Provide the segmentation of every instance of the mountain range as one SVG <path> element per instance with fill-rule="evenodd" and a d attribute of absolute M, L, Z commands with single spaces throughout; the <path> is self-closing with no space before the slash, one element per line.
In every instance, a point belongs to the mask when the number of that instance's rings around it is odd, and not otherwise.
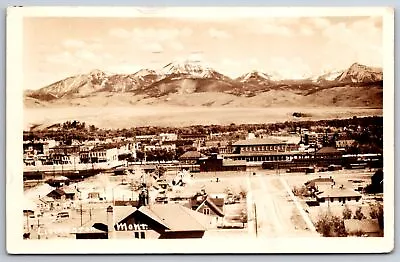
<path fill-rule="evenodd" d="M 72 76 L 59 81 L 37 90 L 28 90 L 24 92 L 25 106 L 30 107 L 59 105 L 68 106 L 92 106 L 122 104 L 138 105 L 149 104 L 165 104 L 189 106 L 221 106 L 240 107 L 257 106 L 264 107 L 277 105 L 284 106 L 299 105 L 324 106 L 382 107 L 382 95 L 383 73 L 381 68 L 370 67 L 356 63 L 346 69 L 327 73 L 317 77 L 304 79 L 283 79 L 265 72 L 253 71 L 234 79 L 224 75 L 211 68 L 195 62 L 186 62 L 182 63 L 169 63 L 160 70 L 144 69 L 132 74 L 109 74 L 99 70 L 94 70 L 90 73 Z"/>

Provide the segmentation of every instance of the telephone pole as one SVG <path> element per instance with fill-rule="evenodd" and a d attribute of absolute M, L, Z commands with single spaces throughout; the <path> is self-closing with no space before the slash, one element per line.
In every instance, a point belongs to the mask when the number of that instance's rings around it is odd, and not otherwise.
<path fill-rule="evenodd" d="M 258 235 L 258 231 L 257 216 L 256 205 L 257 204 L 253 203 L 254 207 L 254 214 L 255 224 L 255 228 L 256 238 Z"/>
<path fill-rule="evenodd" d="M 83 223 L 82 218 L 83 220 L 83 215 L 82 204 L 80 204 L 80 223 L 82 228 Z"/>

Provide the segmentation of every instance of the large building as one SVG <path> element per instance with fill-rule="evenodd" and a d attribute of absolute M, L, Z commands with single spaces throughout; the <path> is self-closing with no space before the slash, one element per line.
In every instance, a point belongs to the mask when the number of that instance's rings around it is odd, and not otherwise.
<path fill-rule="evenodd" d="M 213 154 L 209 157 L 206 157 L 199 159 L 200 168 L 200 172 L 207 172 L 226 171 L 246 171 L 247 166 L 246 161 L 245 161 L 226 159 L 217 155 L 218 154 Z"/>
<path fill-rule="evenodd" d="M 81 227 L 77 227 L 73 231 L 77 239 L 109 239 L 113 238 L 124 239 L 168 239 L 191 238 L 202 238 L 205 232 L 210 225 L 211 217 L 190 209 L 178 204 L 169 204 L 156 204 L 149 206 L 142 206 L 138 208 L 129 206 L 119 207 L 108 207 L 107 210 L 100 210 L 96 214 L 92 214 L 93 218 Z"/>
<path fill-rule="evenodd" d="M 251 153 L 264 152 L 269 153 L 286 152 L 297 151 L 299 147 L 297 144 L 291 143 L 287 143 L 283 141 L 278 139 L 268 138 L 256 138 L 252 139 L 241 140 L 236 142 L 232 144 L 233 150 L 231 151 L 235 154 L 242 154 Z"/>

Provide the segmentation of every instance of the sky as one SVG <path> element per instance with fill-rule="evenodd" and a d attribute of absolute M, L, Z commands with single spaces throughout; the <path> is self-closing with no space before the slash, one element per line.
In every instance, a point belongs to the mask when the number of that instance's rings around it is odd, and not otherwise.
<path fill-rule="evenodd" d="M 38 89 L 70 76 L 89 73 L 94 70 L 100 70 L 110 73 L 134 73 L 141 69 L 159 69 L 171 62 L 192 61 L 203 64 L 233 78 L 254 70 L 287 78 L 298 79 L 316 76 L 332 71 L 345 69 L 355 62 L 371 66 L 381 67 L 383 63 L 382 42 L 382 17 L 280 17 L 225 19 L 168 18 L 157 17 L 113 18 L 35 17 L 24 18 L 23 38 L 24 89 Z"/>

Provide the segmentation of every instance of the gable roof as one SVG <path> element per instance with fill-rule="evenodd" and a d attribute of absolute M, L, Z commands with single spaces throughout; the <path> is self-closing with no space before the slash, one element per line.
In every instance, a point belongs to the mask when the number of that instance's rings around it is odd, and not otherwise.
<path fill-rule="evenodd" d="M 215 213 L 219 216 L 222 217 L 224 217 L 224 213 L 223 212 L 217 205 L 211 197 L 207 196 L 204 200 L 198 207 L 196 210 L 197 211 L 199 211 L 202 206 L 206 205 Z"/>
<path fill-rule="evenodd" d="M 163 225 L 170 231 L 205 231 L 206 227 L 210 223 L 210 219 L 207 216 L 178 204 L 169 203 L 167 204 L 156 204 L 149 206 L 143 206 L 138 209 L 138 211 L 153 219 L 162 225 Z"/>
<path fill-rule="evenodd" d="M 317 195 L 317 198 L 336 197 L 361 197 L 361 195 L 357 192 L 352 189 L 346 188 L 342 188 L 333 187 L 335 188 L 330 188 L 325 190 L 321 193 Z"/>
<path fill-rule="evenodd" d="M 66 195 L 65 194 L 65 193 L 62 189 L 58 188 L 51 191 L 51 192 L 46 195 L 48 196 L 54 194 L 56 194 L 60 196 Z"/>
<path fill-rule="evenodd" d="M 286 144 L 286 143 L 278 139 L 272 138 L 256 138 L 252 139 L 240 140 L 232 144 L 235 146 L 241 146 L 258 145 L 269 145 L 282 144 Z"/>
<path fill-rule="evenodd" d="M 198 159 L 204 157 L 204 155 L 197 151 L 188 151 L 186 152 L 179 157 L 179 159 Z"/>

